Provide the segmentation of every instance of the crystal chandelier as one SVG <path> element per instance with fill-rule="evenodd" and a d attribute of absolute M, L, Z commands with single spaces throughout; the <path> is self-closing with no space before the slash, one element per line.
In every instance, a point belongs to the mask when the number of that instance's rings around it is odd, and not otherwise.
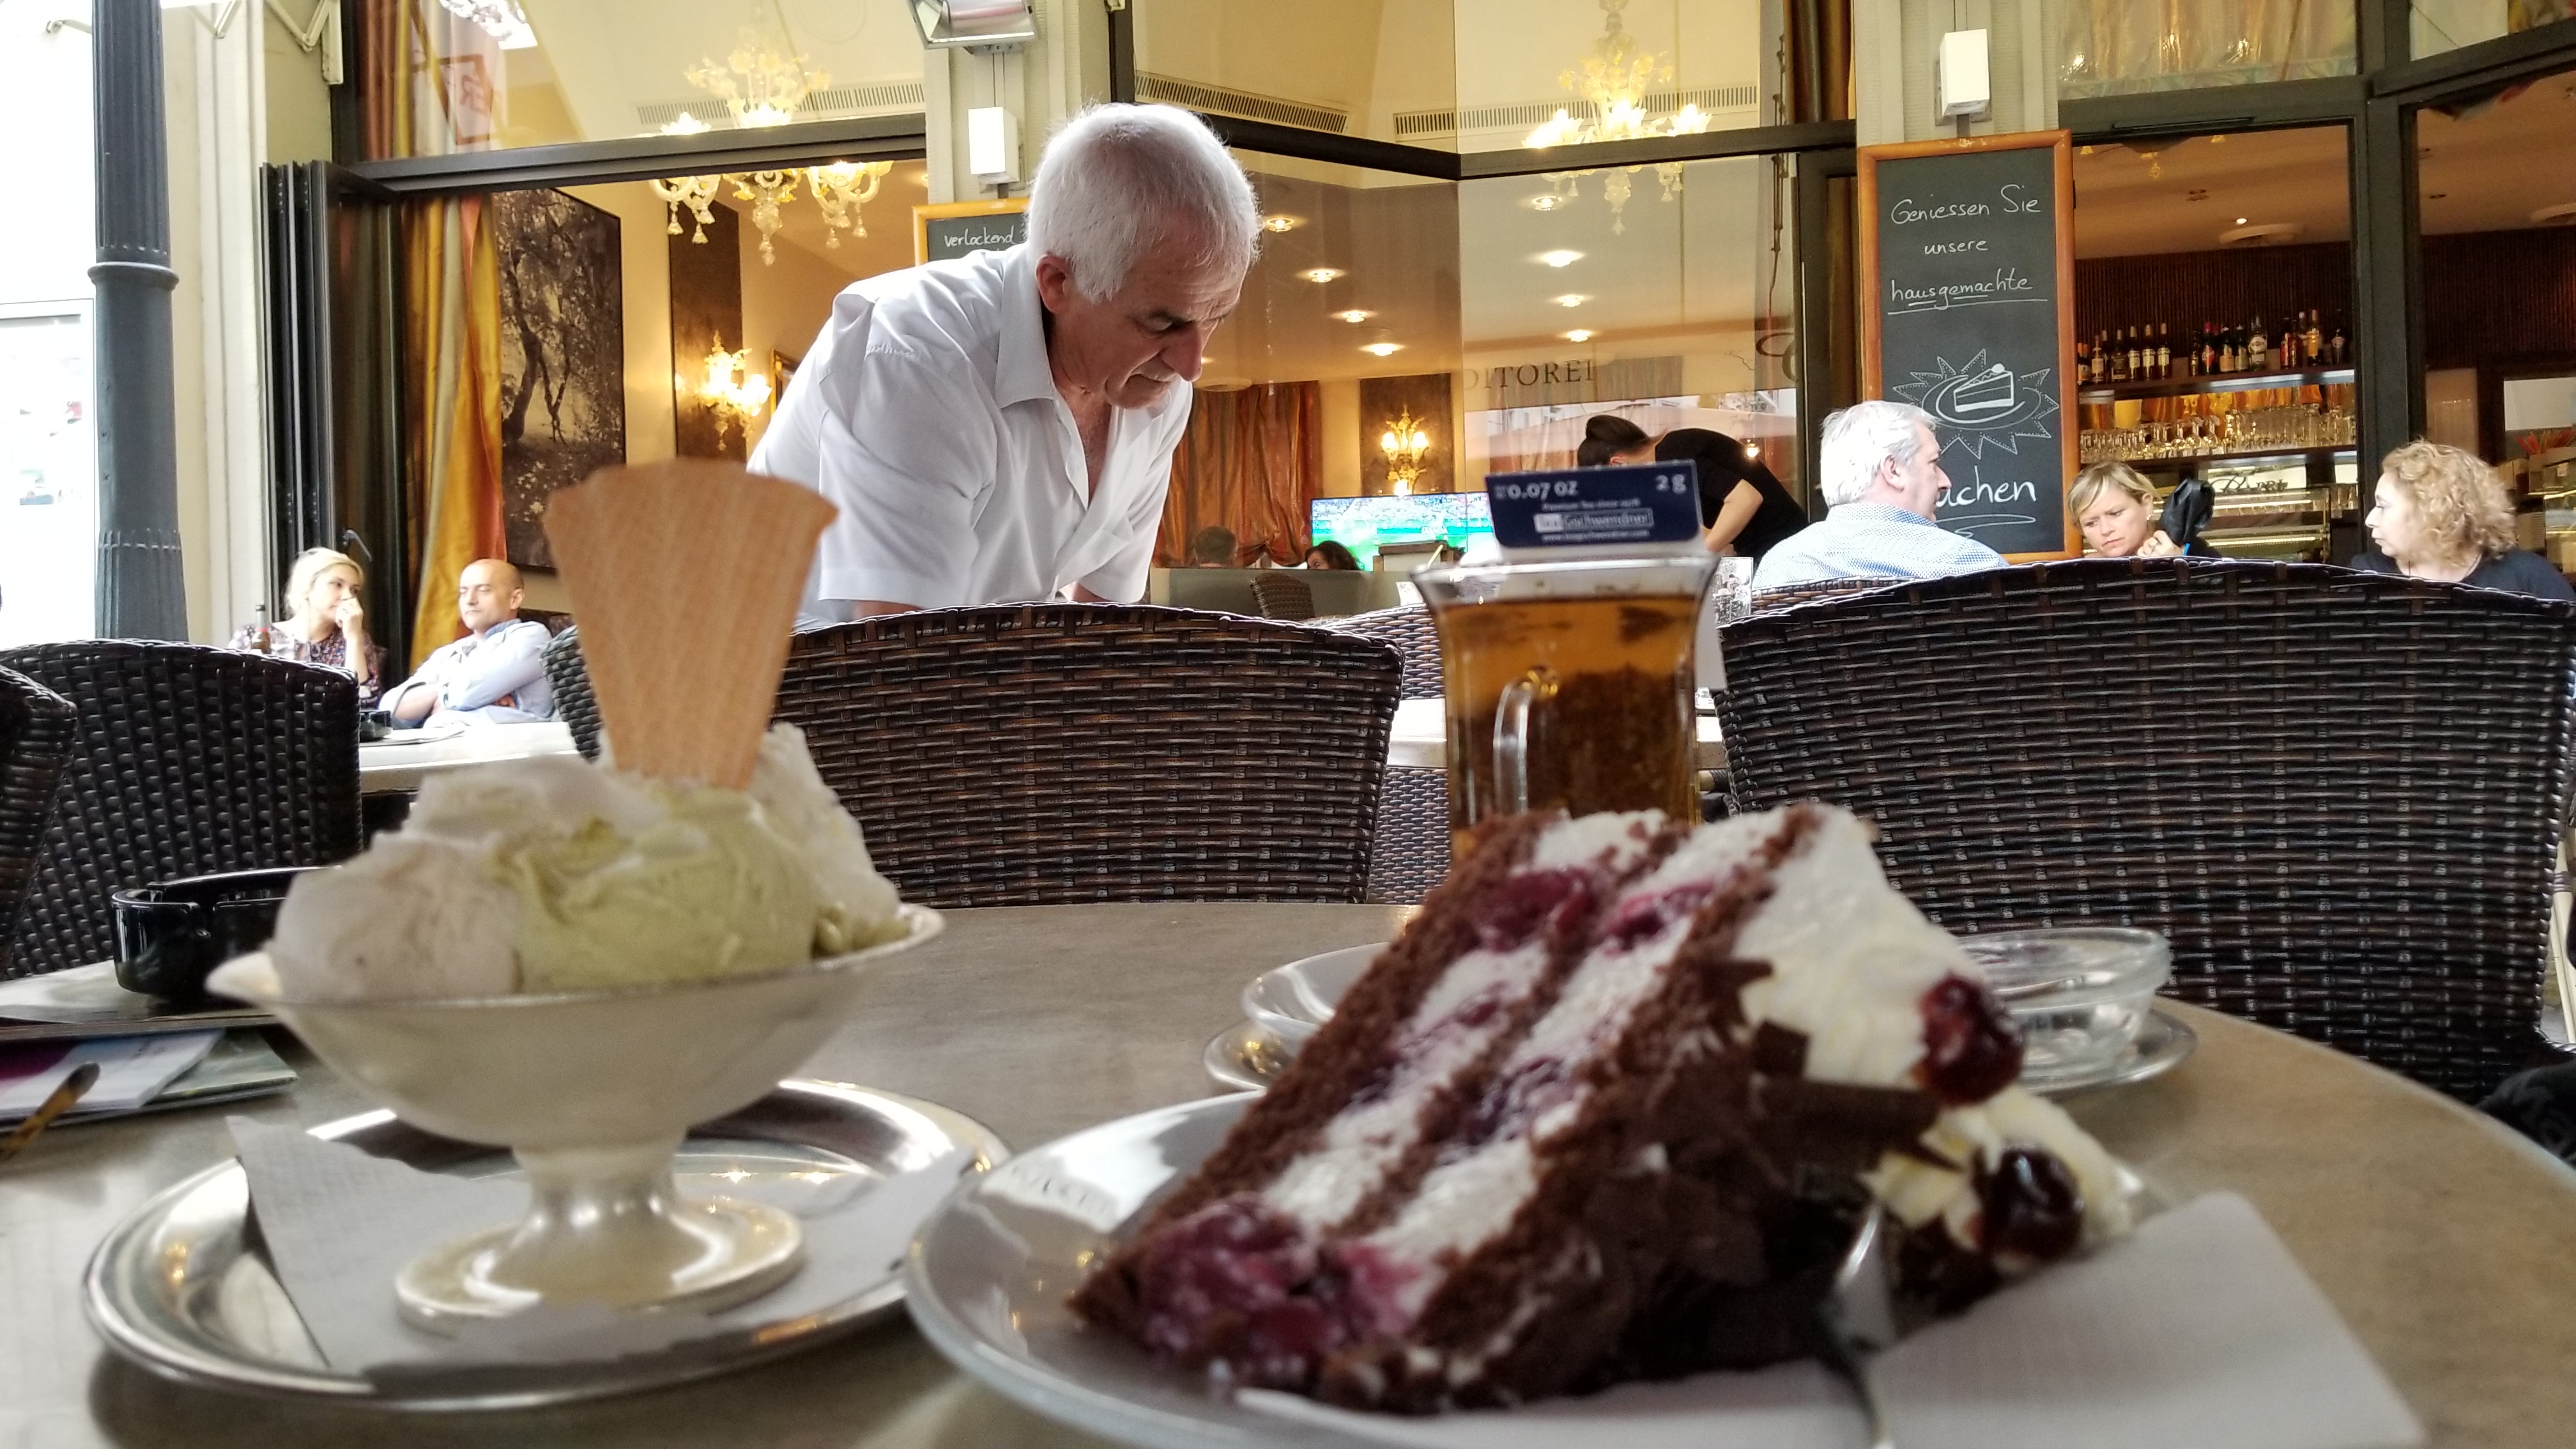
<path fill-rule="evenodd" d="M 771 389 L 766 375 L 745 372 L 743 351 L 722 349 L 720 335 L 712 340 L 699 390 L 699 402 L 714 414 L 720 444 L 729 425 L 743 428 L 747 440 L 749 422 L 757 419 L 769 401 Z"/>
<path fill-rule="evenodd" d="M 650 181 L 655 196 L 666 203 L 669 235 L 681 234 L 680 210 L 687 207 L 696 224 L 692 242 L 705 243 L 705 226 L 714 221 L 710 206 L 729 182 L 737 199 L 752 203 L 751 218 L 761 237 L 760 250 L 765 264 L 775 265 L 774 236 L 783 226 L 782 208 L 794 202 L 799 184 L 809 188 L 825 222 L 827 248 L 838 249 L 842 231 L 866 237 L 861 207 L 875 196 L 892 162 L 844 162 L 824 166 L 761 171 L 747 174 L 690 176 Z M 736 129 L 787 125 L 809 97 L 830 83 L 827 74 L 807 68 L 804 56 L 782 57 L 760 48 L 748 30 L 720 68 L 710 59 L 684 73 L 693 85 L 724 102 Z M 686 111 L 660 129 L 667 135 L 700 134 L 713 127 Z"/>
<path fill-rule="evenodd" d="M 1606 30 L 1577 68 L 1562 73 L 1559 83 L 1576 94 L 1590 114 L 1578 117 L 1563 107 L 1529 134 L 1523 144 L 1531 149 L 1697 134 L 1710 130 L 1714 117 L 1688 102 L 1668 117 L 1650 117 L 1648 104 L 1651 87 L 1671 84 L 1675 73 L 1659 54 L 1647 51 L 1624 30 L 1621 14 L 1629 0 L 1600 0 Z M 1606 172 L 1602 192 L 1614 215 L 1614 233 L 1624 232 L 1623 208 L 1632 195 L 1632 178 L 1642 167 L 1630 166 Z M 1683 163 L 1654 163 L 1664 201 L 1670 202 L 1682 187 Z M 1556 197 L 1570 201 L 1577 193 L 1580 172 L 1559 172 L 1548 175 Z"/>

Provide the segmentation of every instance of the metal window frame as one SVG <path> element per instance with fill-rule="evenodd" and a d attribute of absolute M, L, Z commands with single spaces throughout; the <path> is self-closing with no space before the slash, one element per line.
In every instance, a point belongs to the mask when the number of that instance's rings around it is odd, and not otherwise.
<path fill-rule="evenodd" d="M 351 163 L 342 169 L 398 198 L 643 180 L 673 176 L 776 169 L 834 160 L 916 160 L 927 156 L 927 127 L 923 113 L 798 123 L 785 126 L 713 131 L 687 136 L 652 136 Z"/>

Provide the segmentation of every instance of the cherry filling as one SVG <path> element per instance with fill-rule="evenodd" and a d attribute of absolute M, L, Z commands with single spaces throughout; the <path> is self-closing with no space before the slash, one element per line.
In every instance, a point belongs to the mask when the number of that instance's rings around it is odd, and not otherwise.
<path fill-rule="evenodd" d="M 1953 974 L 1936 983 L 1920 998 L 1925 1054 L 1916 1071 L 1923 1087 L 1945 1105 L 1968 1105 L 1986 1100 L 2014 1082 L 2019 1075 L 2024 1047 L 2016 1026 L 1997 998 L 1981 983 Z"/>
<path fill-rule="evenodd" d="M 1515 950 L 1541 935 L 1568 929 L 1580 920 L 1593 903 L 1590 874 L 1574 867 L 1525 871 L 1508 878 L 1476 906 L 1473 925 L 1481 945 L 1490 951 Z"/>
<path fill-rule="evenodd" d="M 1194 1366 L 1221 1362 L 1239 1383 L 1290 1389 L 1310 1386 L 1328 1356 L 1357 1339 L 1371 1324 L 1386 1332 L 1400 1328 L 1402 1290 L 1416 1271 L 1350 1244 L 1327 1261 L 1295 1224 L 1248 1194 L 1222 1198 L 1153 1239 L 1135 1267 L 1146 1345 L 1162 1355 Z"/>
<path fill-rule="evenodd" d="M 1458 1148 L 1473 1149 L 1503 1137 L 1520 1135 L 1539 1116 L 1572 1096 L 1576 1087 L 1565 1059 L 1545 1056 L 1520 1065 L 1487 1087 L 1458 1132 Z"/>
<path fill-rule="evenodd" d="M 1339 1344 L 1338 1325 L 1316 1304 L 1293 1294 L 1314 1275 L 1317 1254 L 1293 1223 L 1245 1195 L 1215 1202 L 1154 1239 L 1136 1266 L 1145 1342 L 1155 1351 L 1191 1364 L 1221 1359 L 1258 1383 L 1301 1383 L 1316 1356 Z"/>
<path fill-rule="evenodd" d="M 1663 934 L 1675 922 L 1690 916 L 1714 894 L 1714 885 L 1704 882 L 1691 882 L 1649 895 L 1634 897 L 1623 903 L 1601 933 L 1605 942 L 1620 949 L 1632 949 Z"/>
<path fill-rule="evenodd" d="M 1980 1184 L 1982 1246 L 1989 1256 L 2047 1262 L 2070 1252 L 2080 1240 L 2083 1215 L 2081 1193 L 2068 1169 L 2055 1155 L 2039 1149 L 2015 1147 L 2004 1152 Z"/>

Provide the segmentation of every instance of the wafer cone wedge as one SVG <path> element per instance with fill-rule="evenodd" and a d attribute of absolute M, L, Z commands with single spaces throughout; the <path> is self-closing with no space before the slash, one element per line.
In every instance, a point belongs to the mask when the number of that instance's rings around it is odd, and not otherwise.
<path fill-rule="evenodd" d="M 577 618 L 582 653 L 618 767 L 667 780 L 693 780 L 734 789 L 747 785 L 772 710 L 799 599 L 817 540 L 837 510 L 817 494 L 789 482 L 750 474 L 737 463 L 676 459 L 634 467 L 609 468 L 553 495 L 544 518 Z"/>

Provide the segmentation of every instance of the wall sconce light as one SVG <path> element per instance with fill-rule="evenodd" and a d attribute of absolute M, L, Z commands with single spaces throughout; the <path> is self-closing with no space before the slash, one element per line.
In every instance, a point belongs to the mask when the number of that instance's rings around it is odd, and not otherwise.
<path fill-rule="evenodd" d="M 699 401 L 715 415 L 719 444 L 729 426 L 741 427 L 748 442 L 748 424 L 760 416 L 770 398 L 770 382 L 765 375 L 744 372 L 743 352 L 724 350 L 719 336 L 713 340 L 705 361 L 705 372 L 699 386 Z"/>
<path fill-rule="evenodd" d="M 1430 440 L 1418 421 L 1410 413 L 1408 405 L 1381 435 L 1380 446 L 1386 458 L 1387 475 L 1394 494 L 1408 494 L 1423 471 Z"/>

